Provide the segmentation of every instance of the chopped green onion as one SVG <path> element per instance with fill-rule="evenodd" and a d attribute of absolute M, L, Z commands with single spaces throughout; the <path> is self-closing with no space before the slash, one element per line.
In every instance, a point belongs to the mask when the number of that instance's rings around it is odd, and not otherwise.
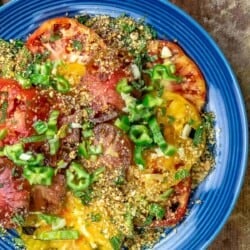
<path fill-rule="evenodd" d="M 82 133 L 83 137 L 86 138 L 91 138 L 89 137 L 93 136 L 93 130 L 91 129 L 86 129 L 88 130 L 83 130 Z"/>
<path fill-rule="evenodd" d="M 41 65 L 40 69 L 40 73 L 43 75 L 50 75 L 52 71 L 53 67 L 53 66 L 52 62 L 46 62 L 46 63 Z"/>
<path fill-rule="evenodd" d="M 153 135 L 154 142 L 158 145 L 164 154 L 168 156 L 172 156 L 176 152 L 176 148 L 174 146 L 170 145 L 168 145 L 163 136 L 159 125 L 155 117 L 153 117 L 149 120 L 148 124 L 151 131 Z"/>
<path fill-rule="evenodd" d="M 0 140 L 6 139 L 5 138 L 7 135 L 8 134 L 8 130 L 5 128 L 3 129 L 1 129 L 0 132 Z"/>
<path fill-rule="evenodd" d="M 134 161 L 137 166 L 142 169 L 145 167 L 145 162 L 143 156 L 144 147 L 136 145 L 135 144 L 134 155 Z"/>
<path fill-rule="evenodd" d="M 114 126 L 116 126 L 122 130 L 126 132 L 128 132 L 130 128 L 130 124 L 128 116 L 124 115 L 120 116 L 122 117 L 117 118 L 114 124 L 116 125 Z"/>
<path fill-rule="evenodd" d="M 50 149 L 50 155 L 55 155 L 57 152 L 60 146 L 60 143 L 58 138 L 57 137 L 56 135 L 55 137 L 49 140 L 48 141 Z"/>
<path fill-rule="evenodd" d="M 152 80 L 152 81 L 163 80 L 174 81 L 178 82 L 178 83 L 182 81 L 182 78 L 174 75 L 175 71 L 175 68 L 171 65 L 173 64 L 168 65 L 158 64 L 153 67 L 153 69 L 151 69 L 147 72 L 149 73 Z"/>
<path fill-rule="evenodd" d="M 88 152 L 86 143 L 84 140 L 83 142 L 79 144 L 78 149 L 78 155 L 79 155 L 85 158 L 85 159 L 89 159 L 90 156 Z"/>
<path fill-rule="evenodd" d="M 145 95 L 142 101 L 142 103 L 145 107 L 150 108 L 158 107 L 159 106 L 163 103 L 163 99 L 152 95 L 153 94 L 149 94 Z"/>
<path fill-rule="evenodd" d="M 93 172 L 90 176 L 91 180 L 91 183 L 93 183 L 97 181 L 98 181 L 99 178 L 101 174 L 105 171 L 105 167 L 101 167 L 99 168 Z"/>
<path fill-rule="evenodd" d="M 36 121 L 33 125 L 33 126 L 35 130 L 39 135 L 43 134 L 47 131 L 48 127 L 48 124 L 46 122 L 42 121 Z"/>
<path fill-rule="evenodd" d="M 66 221 L 65 219 L 54 215 L 50 215 L 41 213 L 38 213 L 38 217 L 39 219 L 44 221 L 48 224 L 51 225 L 53 230 L 61 229 L 62 228 L 66 225 Z"/>
<path fill-rule="evenodd" d="M 31 74 L 30 76 L 30 80 L 32 84 L 36 85 L 49 86 L 50 84 L 50 79 L 49 75 L 35 74 Z"/>
<path fill-rule="evenodd" d="M 90 179 L 90 175 L 84 170 L 80 164 L 73 162 L 72 162 L 69 169 L 66 172 L 67 186 L 73 191 L 82 191 L 88 188 L 91 183 Z"/>
<path fill-rule="evenodd" d="M 44 232 L 39 233 L 36 237 L 36 239 L 41 240 L 77 240 L 79 237 L 79 232 L 75 230 L 71 229 L 66 229 L 64 230 L 56 230 L 52 231 Z"/>
<path fill-rule="evenodd" d="M 62 93 L 66 93 L 70 90 L 70 86 L 69 81 L 62 76 L 56 76 L 52 79 L 54 79 L 54 87 L 57 91 Z"/>
<path fill-rule="evenodd" d="M 184 179 L 189 176 L 190 176 L 190 172 L 186 169 L 179 169 L 175 174 L 175 180 L 180 180 Z"/>
<path fill-rule="evenodd" d="M 99 144 L 99 145 L 94 146 L 96 145 L 90 145 L 88 150 L 90 155 L 98 155 L 102 154 L 103 150 L 102 147 L 103 146 Z"/>
<path fill-rule="evenodd" d="M 49 136 L 54 136 L 56 134 L 57 130 L 57 121 L 60 113 L 58 112 L 60 111 L 54 110 L 50 113 L 50 115 L 48 121 L 48 128 L 46 132 L 46 135 Z"/>
<path fill-rule="evenodd" d="M 24 138 L 21 139 L 22 142 L 25 143 L 42 142 L 44 141 L 47 140 L 47 136 L 43 134 L 44 135 L 36 135 Z"/>
<path fill-rule="evenodd" d="M 121 79 L 118 83 L 116 87 L 116 91 L 119 93 L 126 93 L 126 94 L 131 92 L 133 90 L 132 86 L 128 85 L 128 82 L 126 78 L 122 78 L 124 79 Z"/>
<path fill-rule="evenodd" d="M 48 186 L 52 184 L 52 180 L 54 175 L 54 169 L 50 167 L 43 167 L 31 166 L 27 166 L 24 168 L 23 175 L 29 182 L 32 185 L 36 184 L 40 185 L 44 185 Z"/>
<path fill-rule="evenodd" d="M 18 82 L 22 87 L 22 88 L 27 89 L 31 87 L 32 85 L 31 80 L 22 76 L 23 75 L 17 74 L 16 77 L 16 79 Z"/>
<path fill-rule="evenodd" d="M 165 215 L 165 209 L 161 206 L 159 204 L 153 203 L 154 204 L 150 204 L 149 211 L 149 215 L 154 217 L 159 220 L 163 219 Z"/>
<path fill-rule="evenodd" d="M 175 189 L 171 188 L 167 190 L 162 194 L 161 193 L 160 198 L 163 200 L 167 200 L 170 195 L 175 191 L 173 190 Z"/>
<path fill-rule="evenodd" d="M 149 134 L 149 132 L 148 128 L 144 125 L 135 125 L 131 126 L 129 133 L 130 138 L 136 145 L 145 146 L 150 145 L 153 141 Z"/>

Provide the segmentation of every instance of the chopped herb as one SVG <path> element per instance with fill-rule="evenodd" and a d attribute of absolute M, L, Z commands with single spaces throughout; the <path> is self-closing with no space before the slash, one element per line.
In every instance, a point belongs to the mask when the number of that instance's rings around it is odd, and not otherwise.
<path fill-rule="evenodd" d="M 196 147 L 197 146 L 202 143 L 204 136 L 203 138 L 204 132 L 204 127 L 203 122 L 196 130 L 194 136 L 193 143 Z"/>
<path fill-rule="evenodd" d="M 95 214 L 91 213 L 90 218 L 92 222 L 97 222 L 101 221 L 102 217 L 101 214 L 97 213 Z"/>
<path fill-rule="evenodd" d="M 168 115 L 167 118 L 168 118 L 168 122 L 169 124 L 173 124 L 175 122 L 176 118 L 174 116 Z"/>
<path fill-rule="evenodd" d="M 190 176 L 190 172 L 186 169 L 179 169 L 175 174 L 175 178 L 176 180 L 180 180 L 184 179 L 189 176 Z"/>
<path fill-rule="evenodd" d="M 12 218 L 12 222 L 17 225 L 20 226 L 22 226 L 24 223 L 24 217 L 23 216 L 19 214 L 15 214 Z"/>
<path fill-rule="evenodd" d="M 58 40 L 62 37 L 61 34 L 57 33 L 53 33 L 53 35 L 52 33 L 49 39 L 50 42 L 54 42 Z"/>
<path fill-rule="evenodd" d="M 73 40 L 72 44 L 74 49 L 80 51 L 83 49 L 83 45 L 81 41 L 75 40 Z"/>
<path fill-rule="evenodd" d="M 79 23 L 84 24 L 92 17 L 89 15 L 80 15 L 82 16 L 77 16 L 76 18 Z"/>
<path fill-rule="evenodd" d="M 111 245 L 113 249 L 114 250 L 120 250 L 122 245 L 123 240 L 123 236 L 121 235 L 116 235 L 118 236 L 113 236 L 110 240 Z"/>
<path fill-rule="evenodd" d="M 165 209 L 161 206 L 159 204 L 153 203 L 154 204 L 150 204 L 149 211 L 149 215 L 155 217 L 157 219 L 163 219 L 163 218 L 165 215 Z"/>
<path fill-rule="evenodd" d="M 171 188 L 165 191 L 165 192 L 160 195 L 160 198 L 163 200 L 167 200 L 171 194 L 172 194 L 174 190 Z"/>

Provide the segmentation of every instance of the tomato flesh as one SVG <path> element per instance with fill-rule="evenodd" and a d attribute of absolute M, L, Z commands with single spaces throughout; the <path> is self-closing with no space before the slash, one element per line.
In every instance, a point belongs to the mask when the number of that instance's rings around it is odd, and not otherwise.
<path fill-rule="evenodd" d="M 63 60 L 69 62 L 76 62 L 84 64 L 88 64 L 100 51 L 105 48 L 105 45 L 101 38 L 93 31 L 87 27 L 79 23 L 74 19 L 70 18 L 62 17 L 52 19 L 45 22 L 29 37 L 26 44 L 28 48 L 31 52 L 35 54 L 40 53 L 49 52 L 49 58 L 52 60 Z"/>
<path fill-rule="evenodd" d="M 41 96 L 38 91 L 32 88 L 30 89 L 22 89 L 20 85 L 16 81 L 8 79 L 0 79 L 0 84 L 1 116 L 0 130 L 5 129 L 7 130 L 7 135 L 0 143 L 1 147 L 5 144 L 14 144 L 20 139 L 31 135 L 34 131 L 32 126 L 34 122 L 40 119 L 43 120 L 46 118 L 49 111 L 49 105 L 45 97 Z M 6 104 L 7 109 L 3 108 Z"/>

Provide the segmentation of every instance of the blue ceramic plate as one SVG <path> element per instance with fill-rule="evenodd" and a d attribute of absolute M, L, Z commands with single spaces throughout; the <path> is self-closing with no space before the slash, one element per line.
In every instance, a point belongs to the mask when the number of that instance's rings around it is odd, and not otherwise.
<path fill-rule="evenodd" d="M 169 233 L 166 238 L 159 242 L 156 249 L 206 249 L 219 232 L 229 216 L 235 204 L 241 188 L 246 167 L 248 139 L 246 115 L 243 101 L 237 81 L 228 63 L 217 46 L 208 34 L 188 15 L 167 1 L 155 0 L 125 0 L 121 1 L 113 0 L 33 0 L 26 1 L 14 0 L 0 9 L 0 37 L 5 39 L 16 38 L 24 38 L 38 27 L 41 22 L 49 18 L 66 14 L 73 15 L 81 13 L 104 14 L 115 16 L 125 13 L 137 18 L 142 17 L 157 30 L 160 37 L 171 39 L 177 39 L 179 43 L 184 49 L 195 61 L 199 66 L 203 73 L 208 86 L 208 101 L 206 109 L 215 113 L 216 117 L 216 137 L 217 141 L 216 154 L 216 167 L 194 193 L 192 199 L 201 199 L 204 203 L 191 206 L 190 213 L 180 225 Z M 10 239 L 0 240 L 0 249 L 13 249 Z"/>

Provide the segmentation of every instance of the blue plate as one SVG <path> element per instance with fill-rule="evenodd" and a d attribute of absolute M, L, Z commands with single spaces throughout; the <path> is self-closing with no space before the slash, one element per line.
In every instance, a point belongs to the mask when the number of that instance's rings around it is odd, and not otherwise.
<path fill-rule="evenodd" d="M 241 188 L 246 167 L 248 140 L 246 114 L 242 97 L 237 81 L 225 57 L 211 38 L 192 18 L 175 6 L 165 0 L 125 0 L 121 1 L 113 0 L 32 0 L 26 1 L 14 0 L 0 9 L 0 37 L 5 39 L 16 38 L 24 38 L 36 29 L 42 21 L 55 16 L 61 16 L 66 14 L 73 15 L 81 13 L 104 14 L 116 16 L 125 12 L 136 18 L 142 17 L 158 31 L 159 36 L 171 39 L 177 39 L 179 43 L 184 49 L 195 61 L 199 66 L 203 73 L 208 86 L 208 101 L 206 109 L 215 113 L 216 117 L 216 137 L 217 141 L 216 156 L 216 167 L 194 193 L 192 199 L 201 199 L 204 203 L 193 205 L 189 214 L 181 224 L 177 226 L 177 230 L 170 231 L 166 238 L 161 240 L 157 245 L 156 249 L 205 249 L 211 243 L 223 226 L 233 209 Z M 9 238 L 0 241 L 0 249 L 14 249 Z"/>

